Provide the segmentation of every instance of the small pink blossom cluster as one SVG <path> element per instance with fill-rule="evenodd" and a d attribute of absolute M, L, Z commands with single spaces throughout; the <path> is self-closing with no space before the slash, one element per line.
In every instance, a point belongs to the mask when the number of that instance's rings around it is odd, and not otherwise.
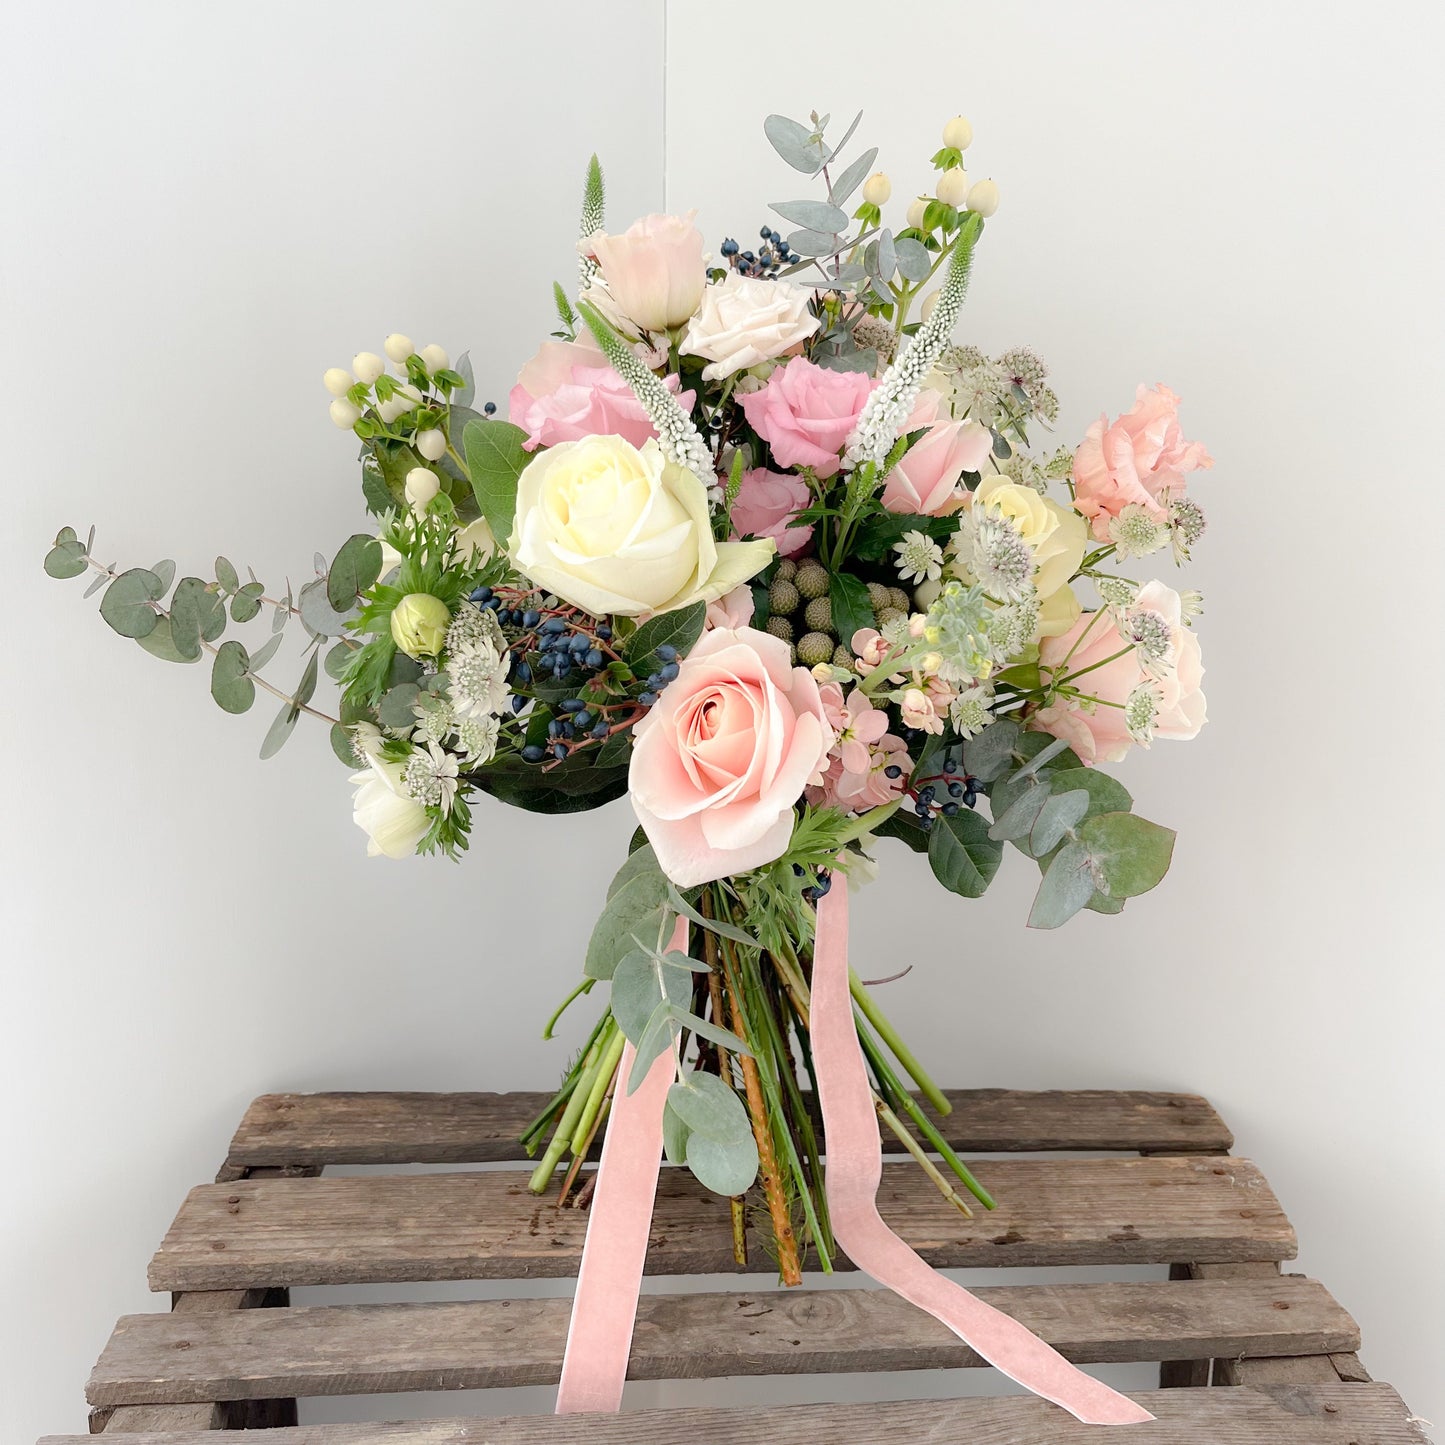
<path fill-rule="evenodd" d="M 888 731 L 888 713 L 876 707 L 860 687 L 855 686 L 845 695 L 841 683 L 829 681 L 819 687 L 824 713 L 836 736 L 819 779 L 805 794 L 809 803 L 859 812 L 889 804 L 903 789 L 912 764 L 905 741 Z M 900 769 L 896 777 L 887 775 L 891 767 Z"/>

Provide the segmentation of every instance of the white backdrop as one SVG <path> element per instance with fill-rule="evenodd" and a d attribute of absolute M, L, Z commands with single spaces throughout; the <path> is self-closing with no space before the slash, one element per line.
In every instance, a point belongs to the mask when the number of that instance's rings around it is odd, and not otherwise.
<path fill-rule="evenodd" d="M 1068 441 L 1099 411 L 1126 408 L 1137 380 L 1167 380 L 1218 462 L 1196 487 L 1213 523 L 1189 578 L 1204 589 L 1210 727 L 1190 748 L 1162 745 L 1127 769 L 1142 812 L 1181 829 L 1172 877 L 1116 920 L 1085 916 L 1053 937 L 1023 930 L 1032 870 L 1015 858 L 982 904 L 951 903 L 900 849 L 855 914 L 861 966 L 916 930 L 921 964 L 885 1001 L 937 1073 L 958 1084 L 1180 1088 L 1209 1094 L 1273 1181 L 1302 1236 L 1301 1267 L 1323 1278 L 1363 1323 L 1366 1361 L 1426 1415 L 1445 1419 L 1442 1353 L 1440 959 L 1426 897 L 1440 879 L 1439 490 L 1422 422 L 1441 397 L 1441 192 L 1419 155 L 1443 121 L 1433 65 L 1445 28 L 1425 7 L 1069 5 L 863 4 L 763 14 L 681 3 L 391 6 L 97 4 L 5 5 L 1 391 L 9 409 L 5 737 L 11 762 L 3 848 L 3 1285 L 0 1434 L 83 1428 L 81 1384 L 117 1313 L 152 1308 L 143 1270 L 185 1187 L 209 1176 L 246 1101 L 275 1089 L 542 1087 L 554 1078 L 568 1042 L 540 1046 L 533 1030 L 567 986 L 630 823 L 623 804 L 559 828 L 517 812 L 481 809 L 482 837 L 466 865 L 367 861 L 342 772 L 317 728 L 263 767 L 253 757 L 269 714 L 231 720 L 211 705 L 203 671 L 163 666 L 107 631 L 75 584 L 44 579 L 38 561 L 58 525 L 97 523 L 104 557 L 204 570 L 220 549 L 264 578 L 300 577 L 359 522 L 352 445 L 327 422 L 319 373 L 395 329 L 474 355 L 483 392 L 499 400 L 549 322 L 549 280 L 569 277 L 576 196 L 587 152 L 604 157 L 615 224 L 647 208 L 699 206 L 708 238 L 755 236 L 769 202 L 804 193 L 760 137 L 765 112 L 866 108 L 859 140 L 879 146 L 900 198 L 923 184 L 942 120 L 962 109 L 976 124 L 970 169 L 1001 184 L 961 335 L 990 349 L 1027 341 L 1052 361 Z M 831 36 L 843 63 L 814 63 Z"/>

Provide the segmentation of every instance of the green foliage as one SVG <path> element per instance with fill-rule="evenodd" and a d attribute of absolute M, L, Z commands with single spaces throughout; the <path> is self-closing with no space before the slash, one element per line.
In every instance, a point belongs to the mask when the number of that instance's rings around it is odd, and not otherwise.
<path fill-rule="evenodd" d="M 159 617 L 155 628 L 143 638 L 136 639 L 143 649 L 162 660 L 178 663 L 192 663 L 200 660 L 201 652 L 199 646 L 191 653 L 183 653 L 175 644 L 172 632 L 172 623 L 170 617 Z"/>
<path fill-rule="evenodd" d="M 659 936 L 664 920 L 669 883 L 650 847 L 644 847 L 629 856 L 616 875 L 610 887 L 606 904 L 593 929 L 585 957 L 584 974 L 591 978 L 610 979 L 623 958 L 636 947 L 636 939 L 652 942 Z"/>
<path fill-rule="evenodd" d="M 49 576 L 61 579 L 74 577 L 82 574 L 88 569 L 88 550 L 85 544 L 80 542 L 74 528 L 63 527 L 57 535 L 53 546 L 44 559 L 44 569 Z"/>
<path fill-rule="evenodd" d="M 990 837 L 988 823 L 969 808 L 961 808 L 955 815 L 937 815 L 927 838 L 927 851 L 930 865 L 935 876 L 944 887 L 964 897 L 974 898 L 982 896 L 997 873 L 1003 854 L 1003 845 Z"/>
<path fill-rule="evenodd" d="M 1112 898 L 1127 899 L 1151 890 L 1162 880 L 1170 865 L 1176 835 L 1174 831 L 1125 812 L 1100 814 L 1088 820 L 1080 829 L 1080 839 L 1089 850 L 1095 871 L 1104 891 Z"/>
<path fill-rule="evenodd" d="M 368 534 L 354 534 L 342 545 L 331 565 L 326 578 L 326 595 L 330 606 L 339 617 L 350 613 L 357 599 L 374 585 L 380 576 L 382 564 L 382 550 L 376 538 Z"/>
<path fill-rule="evenodd" d="M 145 637 L 157 627 L 158 614 L 154 605 L 165 594 L 159 578 L 149 569 L 133 568 L 117 576 L 104 593 L 100 607 L 101 617 L 121 636 L 139 639 Z"/>
<path fill-rule="evenodd" d="M 880 509 L 866 516 L 858 525 L 849 552 L 860 560 L 875 562 L 886 561 L 892 549 L 907 532 L 919 531 L 940 543 L 947 541 L 957 529 L 957 518 L 923 516 L 890 512 Z"/>
<path fill-rule="evenodd" d="M 1081 842 L 1071 841 L 1057 851 L 1048 865 L 1030 911 L 1028 927 L 1040 929 L 1051 929 L 1060 926 L 1086 905 L 1094 892 L 1094 881 L 1088 850 Z"/>
<path fill-rule="evenodd" d="M 851 573 L 834 572 L 829 579 L 829 594 L 834 628 L 838 637 L 848 646 L 857 631 L 874 627 L 876 619 L 866 584 Z"/>
<path fill-rule="evenodd" d="M 464 452 L 477 505 L 499 546 L 505 548 L 511 537 L 515 515 L 518 478 L 530 459 L 523 446 L 527 434 L 511 423 L 499 420 L 471 420 L 463 430 Z"/>
<path fill-rule="evenodd" d="M 299 716 L 299 710 L 288 701 L 283 703 L 261 744 L 259 756 L 263 761 L 277 754 L 289 738 Z"/>
<path fill-rule="evenodd" d="M 196 577 L 185 577 L 177 584 L 170 606 L 172 633 L 175 647 L 182 655 L 193 659 L 200 656 L 202 642 L 213 642 L 225 631 L 226 613 L 224 600 L 214 586 Z"/>
<path fill-rule="evenodd" d="M 212 697 L 223 710 L 235 714 L 245 713 L 254 704 L 256 688 L 249 674 L 249 657 L 243 644 L 234 639 L 221 644 L 214 657 L 210 684 Z"/>
<path fill-rule="evenodd" d="M 669 645 L 675 648 L 679 657 L 686 655 L 702 634 L 706 617 L 706 603 L 699 601 L 686 607 L 658 614 L 639 626 L 626 643 L 625 656 L 637 677 L 646 677 L 663 665 L 656 652 L 659 647 Z"/>
<path fill-rule="evenodd" d="M 963 743 L 962 761 L 965 772 L 985 783 L 992 783 L 1012 766 L 1014 748 L 1021 734 L 1019 723 L 1009 719 L 997 720 Z"/>
<path fill-rule="evenodd" d="M 686 1163 L 699 1182 L 715 1193 L 730 1196 L 745 1193 L 756 1177 L 759 1159 L 747 1112 L 736 1092 L 718 1076 L 700 1071 L 690 1071 L 669 1089 L 665 1113 L 675 1120 L 671 1130 L 675 1138 L 681 1127 Z"/>
<path fill-rule="evenodd" d="M 322 576 L 303 586 L 298 594 L 297 603 L 303 625 L 314 637 L 336 637 L 342 635 L 354 615 L 354 608 L 344 613 L 334 608 L 330 600 L 327 577 Z"/>

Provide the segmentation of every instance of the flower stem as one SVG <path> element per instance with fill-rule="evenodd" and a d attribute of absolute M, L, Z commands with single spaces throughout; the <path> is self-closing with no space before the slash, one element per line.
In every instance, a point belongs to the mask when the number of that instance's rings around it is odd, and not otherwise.
<path fill-rule="evenodd" d="M 528 1187 L 530 1192 L 541 1195 L 545 1191 L 552 1175 L 571 1141 L 576 1124 L 591 1092 L 591 1084 L 606 1042 L 608 1026 L 617 1027 L 608 1014 L 599 1033 L 587 1050 L 577 1072 L 578 1081 L 569 1097 L 560 1122 L 542 1159 L 530 1176 Z"/>
<path fill-rule="evenodd" d="M 856 1004 L 935 1110 L 945 1116 L 951 1113 L 952 1106 L 934 1081 L 901 1038 L 892 1024 L 882 1012 L 854 970 L 850 968 L 849 977 L 850 991 Z"/>
<path fill-rule="evenodd" d="M 616 1074 L 626 1040 L 620 1028 L 614 1027 L 594 1076 L 589 1094 L 572 1134 L 572 1152 L 580 1156 L 584 1155 L 594 1131 L 599 1111 Z"/>

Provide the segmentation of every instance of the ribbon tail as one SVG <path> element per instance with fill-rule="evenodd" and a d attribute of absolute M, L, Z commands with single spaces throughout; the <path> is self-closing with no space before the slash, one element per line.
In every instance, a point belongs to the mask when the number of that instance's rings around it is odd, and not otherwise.
<path fill-rule="evenodd" d="M 676 1070 L 672 1049 L 665 1050 L 653 1063 L 641 1085 L 631 1094 L 626 1090 L 636 1051 L 630 1042 L 624 1048 L 597 1174 L 562 1366 L 555 1413 L 617 1412 L 621 1406 L 661 1162 L 664 1106 Z M 671 947 L 687 949 L 686 920 L 679 918 Z"/>
<path fill-rule="evenodd" d="M 1062 1407 L 1084 1423 L 1105 1425 L 1143 1422 L 1155 1418 L 1135 1402 L 1079 1370 L 1030 1330 L 935 1271 L 883 1221 L 875 1202 L 882 1175 L 882 1154 L 877 1118 L 861 1052 L 850 998 L 847 951 L 848 897 L 844 880 L 836 875 L 833 887 L 819 900 L 811 998 L 810 1034 L 826 1143 L 825 1181 L 833 1235 L 854 1264 L 944 1324 L 983 1358 L 1026 1389 Z"/>

